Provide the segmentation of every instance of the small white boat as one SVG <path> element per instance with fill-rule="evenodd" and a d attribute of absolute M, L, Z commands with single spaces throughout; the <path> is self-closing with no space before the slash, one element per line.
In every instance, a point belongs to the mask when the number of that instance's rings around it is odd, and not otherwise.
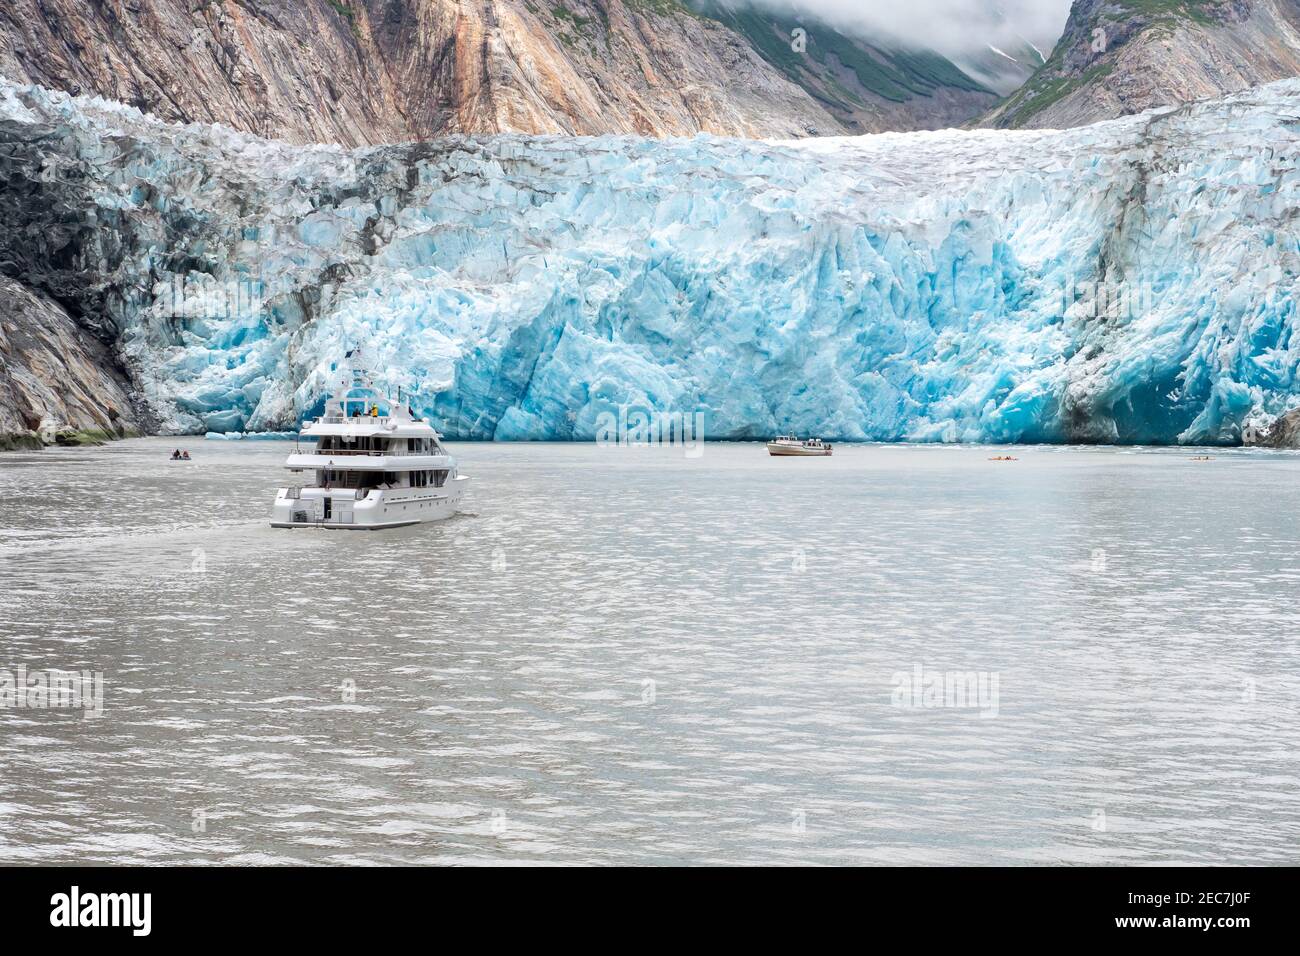
<path fill-rule="evenodd" d="M 354 352 L 349 352 L 344 385 L 327 401 L 323 415 L 302 429 L 301 436 L 317 440 L 314 449 L 294 451 L 285 463 L 292 473 L 311 473 L 312 483 L 280 488 L 273 507 L 271 526 L 278 528 L 308 527 L 369 530 L 398 527 L 443 519 L 455 515 L 469 479 L 458 474 L 456 461 L 440 443 L 440 437 L 429 423 L 414 417 L 409 407 L 380 395 Z"/>
<path fill-rule="evenodd" d="M 773 456 L 832 456 L 832 445 L 824 442 L 817 437 L 802 441 L 793 435 L 777 436 L 766 444 L 769 454 Z"/>

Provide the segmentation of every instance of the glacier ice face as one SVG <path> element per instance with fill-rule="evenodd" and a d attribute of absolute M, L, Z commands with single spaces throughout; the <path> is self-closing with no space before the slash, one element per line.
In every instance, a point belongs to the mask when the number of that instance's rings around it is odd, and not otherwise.
<path fill-rule="evenodd" d="M 0 217 L 14 238 L 0 252 L 115 341 L 165 430 L 232 432 L 286 428 L 318 409 L 344 350 L 355 345 L 451 437 L 510 439 L 592 438 L 601 414 L 623 407 L 704 413 L 708 438 L 758 438 L 789 429 L 847 440 L 1232 442 L 1245 422 L 1267 422 L 1299 402 L 1295 302 L 1300 81 L 1287 81 L 1218 101 L 1061 132 L 947 131 L 791 142 L 496 136 L 356 150 L 288 147 L 216 127 L 164 125 L 123 106 L 0 83 L 0 173 L 21 201 L 0 199 Z"/>

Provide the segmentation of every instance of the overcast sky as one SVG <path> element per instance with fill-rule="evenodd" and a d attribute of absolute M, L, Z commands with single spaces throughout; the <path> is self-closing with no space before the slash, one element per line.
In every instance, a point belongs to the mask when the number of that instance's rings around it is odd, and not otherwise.
<path fill-rule="evenodd" d="M 811 13 L 840 28 L 859 29 L 868 37 L 889 37 L 913 46 L 935 49 L 952 54 L 981 49 L 990 43 L 1005 42 L 1016 33 L 1038 46 L 1047 54 L 1062 32 L 1071 0 L 729 0 L 734 5 L 743 4 L 786 12 Z"/>

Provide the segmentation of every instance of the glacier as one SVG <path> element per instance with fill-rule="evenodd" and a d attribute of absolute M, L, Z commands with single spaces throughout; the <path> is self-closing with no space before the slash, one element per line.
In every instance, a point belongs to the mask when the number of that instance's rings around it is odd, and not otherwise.
<path fill-rule="evenodd" d="M 288 146 L 216 126 L 166 124 L 119 104 L 0 82 L 0 270 L 52 296 L 117 351 L 157 431 L 191 434 L 286 430 L 320 409 L 345 350 L 359 345 L 381 378 L 453 439 L 592 439 L 602 414 L 625 408 L 704 414 L 708 438 L 745 440 L 790 430 L 841 440 L 980 442 L 1235 443 L 1246 424 L 1266 424 L 1300 403 L 1295 287 L 1300 243 L 1300 81 L 1285 81 L 1219 100 L 1062 131 L 944 131 L 785 142 L 731 140 L 480 136 L 362 149 Z"/>

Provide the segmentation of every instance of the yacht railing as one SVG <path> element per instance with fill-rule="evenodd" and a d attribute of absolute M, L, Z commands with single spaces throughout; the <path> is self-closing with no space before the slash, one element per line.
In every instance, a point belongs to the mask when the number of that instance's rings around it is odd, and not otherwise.
<path fill-rule="evenodd" d="M 368 498 L 370 492 L 378 489 L 372 487 L 366 488 L 359 488 L 340 486 L 320 488 L 321 497 L 329 497 L 336 500 L 346 501 L 350 492 L 353 501 L 362 501 Z M 302 487 L 288 487 L 286 491 L 286 500 L 310 500 L 302 498 Z"/>
<path fill-rule="evenodd" d="M 359 456 L 382 457 L 390 456 L 390 452 L 365 449 L 311 449 L 297 453 L 330 457 L 341 456 Z"/>
<path fill-rule="evenodd" d="M 367 449 L 309 449 L 296 451 L 295 454 L 307 454 L 325 457 L 367 456 L 372 457 L 435 456 L 446 455 L 441 449 L 424 452 L 412 452 L 404 450 L 382 451 Z"/>
<path fill-rule="evenodd" d="M 404 421 L 408 419 L 398 419 L 388 416 L 351 415 L 349 416 L 323 416 L 317 421 L 328 424 L 363 424 L 367 423 L 380 424 L 386 424 L 390 421 Z"/>

